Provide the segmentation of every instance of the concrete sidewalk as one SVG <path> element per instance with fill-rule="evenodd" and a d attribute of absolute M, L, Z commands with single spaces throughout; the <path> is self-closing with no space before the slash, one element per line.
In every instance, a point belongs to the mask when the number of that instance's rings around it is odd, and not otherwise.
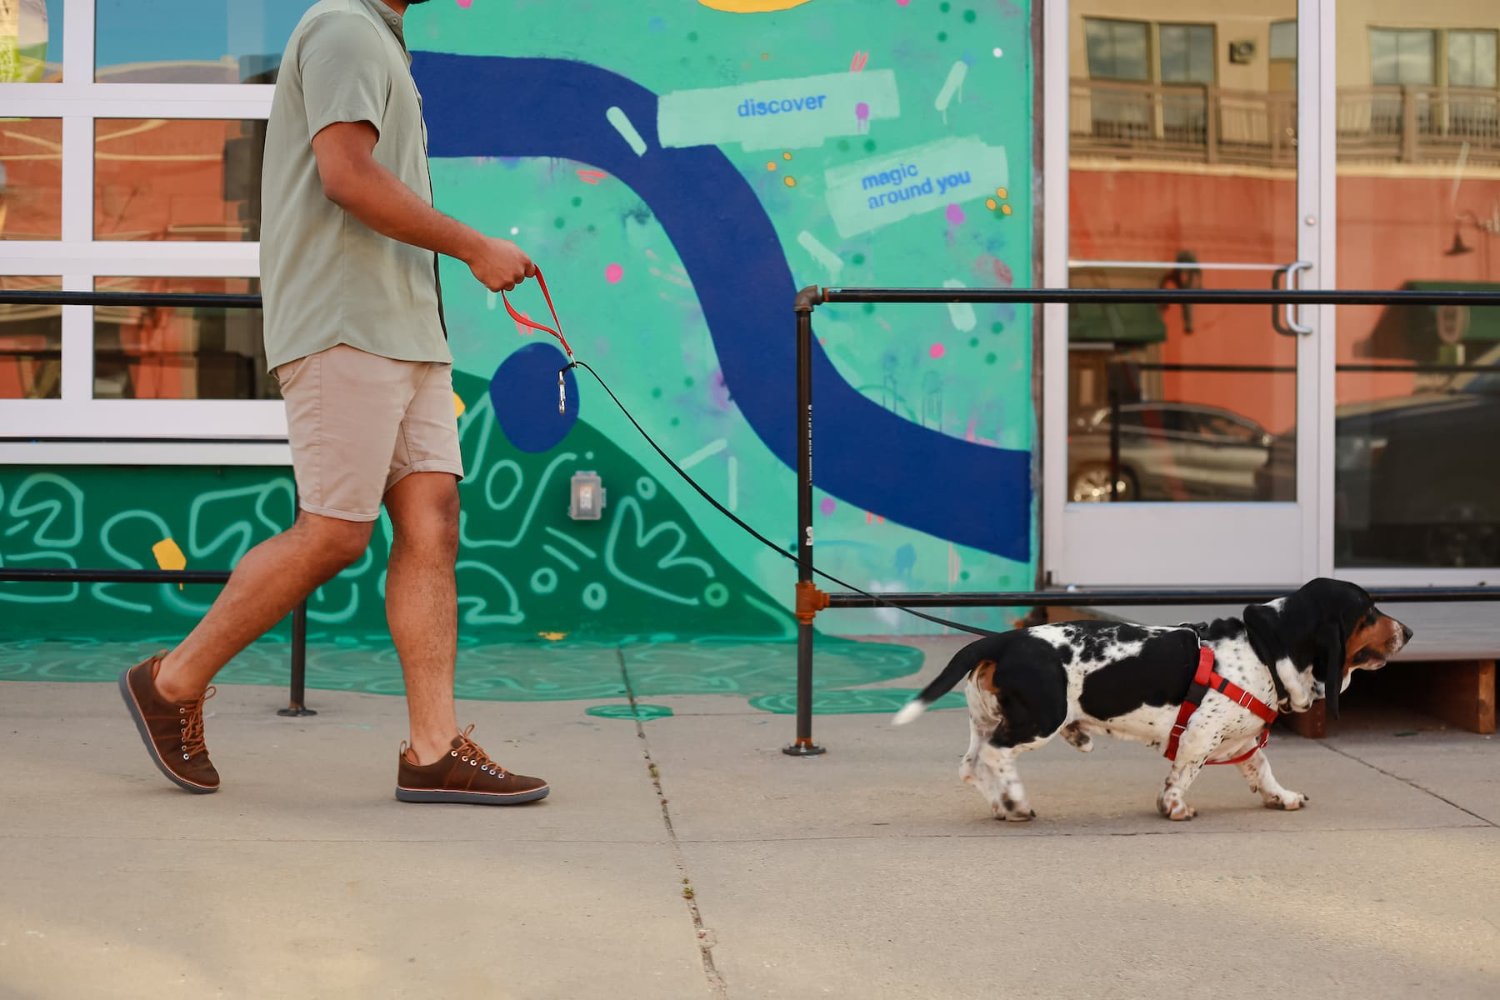
<path fill-rule="evenodd" d="M 227 685 L 211 703 L 206 734 L 225 783 L 216 796 L 183 795 L 150 765 L 112 684 L 6 682 L 0 695 L 0 997 L 702 998 L 960 998 L 1230 996 L 1495 998 L 1500 987 L 1500 741 L 1433 730 L 1395 738 L 1385 725 L 1317 744 L 1279 733 L 1269 751 L 1281 782 L 1313 798 L 1303 813 L 1264 811 L 1233 768 L 1213 768 L 1193 787 L 1198 819 L 1171 825 L 1153 811 L 1165 764 L 1147 747 L 1104 741 L 1086 758 L 1059 741 L 1021 763 L 1038 819 L 1027 825 L 998 824 L 956 773 L 967 735 L 963 712 L 941 711 L 899 730 L 880 715 L 819 716 L 816 733 L 831 753 L 813 761 L 782 756 L 793 722 L 726 696 L 652 697 L 676 715 L 647 722 L 587 717 L 580 703 L 461 703 L 481 742 L 508 767 L 549 777 L 555 790 L 546 802 L 512 809 L 402 805 L 392 798 L 396 748 L 405 731 L 404 702 L 385 695 L 317 692 L 315 719 L 276 718 L 277 689 Z"/>

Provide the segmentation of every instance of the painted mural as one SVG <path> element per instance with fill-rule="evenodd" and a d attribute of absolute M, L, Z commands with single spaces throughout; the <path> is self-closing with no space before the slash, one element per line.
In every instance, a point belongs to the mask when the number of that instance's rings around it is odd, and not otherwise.
<path fill-rule="evenodd" d="M 1028 0 L 734 0 L 547 3 L 436 0 L 409 13 L 407 34 L 425 103 L 437 205 L 451 215 L 522 245 L 544 269 L 569 340 L 673 456 L 731 509 L 790 549 L 794 527 L 793 297 L 800 286 L 1026 285 L 1032 272 L 1032 72 Z M 588 376 L 570 383 L 566 411 L 558 413 L 555 376 L 563 358 L 552 342 L 516 324 L 459 262 L 442 262 L 466 469 L 459 601 L 466 634 L 788 637 L 792 565 L 723 519 L 677 480 Z M 1029 589 L 1034 580 L 1032 324 L 1024 307 L 824 307 L 816 313 L 816 530 L 819 566 L 870 590 Z M 291 518 L 291 479 L 271 470 L 0 469 L 0 557 L 6 565 L 225 566 Z M 186 627 L 213 596 L 202 588 L 0 585 L 0 615 L 65 636 L 84 617 L 97 629 Z M 316 628 L 379 632 L 387 524 L 368 557 L 322 590 L 311 608 Z M 922 632 L 918 621 L 885 611 L 824 615 L 819 627 L 844 634 Z M 568 513 L 571 476 L 596 471 L 606 492 L 601 521 L 572 521 Z M 533 287 L 511 297 L 533 319 L 547 310 Z M 1000 626 L 1010 615 L 974 610 L 967 620 Z"/>

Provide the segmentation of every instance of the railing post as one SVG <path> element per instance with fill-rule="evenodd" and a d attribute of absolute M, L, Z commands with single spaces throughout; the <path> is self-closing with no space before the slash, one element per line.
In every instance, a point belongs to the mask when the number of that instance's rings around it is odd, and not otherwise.
<path fill-rule="evenodd" d="M 797 533 L 796 537 L 798 581 L 797 650 L 797 703 L 796 736 L 794 743 L 783 748 L 784 754 L 800 757 L 815 756 L 826 752 L 812 740 L 813 654 L 813 613 L 802 613 L 804 592 L 813 586 L 813 553 L 812 392 L 812 311 L 821 295 L 817 287 L 810 287 L 799 294 L 796 301 L 796 374 L 797 476 Z"/>
<path fill-rule="evenodd" d="M 293 611 L 291 643 L 291 664 L 289 684 L 289 703 L 287 708 L 278 710 L 277 715 L 285 717 L 298 717 L 316 715 L 316 711 L 305 707 L 306 638 L 308 615 L 308 602 L 305 596 Z M 300 507 L 300 498 L 294 486 L 294 524 Z"/>
<path fill-rule="evenodd" d="M 1295 136 L 1296 111 L 1295 96 L 1291 97 L 1274 96 L 1268 100 L 1268 123 L 1270 150 L 1270 166 L 1275 167 L 1280 165 L 1289 151 L 1295 165 L 1295 147 L 1287 144 L 1288 135 Z"/>
<path fill-rule="evenodd" d="M 1205 126 L 1206 162 L 1210 164 L 1218 163 L 1220 158 L 1219 144 L 1220 140 L 1219 132 L 1218 111 L 1219 93 L 1217 89 L 1205 83 L 1202 88 Z"/>
<path fill-rule="evenodd" d="M 1416 163 L 1418 139 L 1417 133 L 1418 125 L 1417 105 L 1414 87 L 1404 84 L 1401 89 L 1402 111 L 1401 162 Z"/>
<path fill-rule="evenodd" d="M 306 598 L 293 610 L 291 648 L 291 670 L 289 688 L 289 704 L 287 708 L 278 710 L 277 714 L 286 717 L 296 717 L 317 715 L 316 711 L 306 707 L 305 702 L 306 637 L 308 608 Z"/>
<path fill-rule="evenodd" d="M 1120 480 L 1121 422 L 1122 383 L 1123 377 L 1122 362 L 1112 359 L 1107 366 L 1107 397 L 1110 413 L 1109 452 L 1109 502 L 1118 502 L 1118 487 Z"/>

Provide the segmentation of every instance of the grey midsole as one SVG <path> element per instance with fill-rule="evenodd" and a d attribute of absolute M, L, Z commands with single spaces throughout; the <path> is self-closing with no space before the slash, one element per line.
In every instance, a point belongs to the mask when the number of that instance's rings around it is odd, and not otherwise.
<path fill-rule="evenodd" d="M 428 803 L 452 803 L 506 805 L 520 804 L 535 801 L 546 797 L 550 791 L 550 785 L 528 792 L 508 794 L 480 793 L 445 790 L 420 790 L 406 789 L 398 786 L 395 793 L 398 800 L 405 802 Z"/>

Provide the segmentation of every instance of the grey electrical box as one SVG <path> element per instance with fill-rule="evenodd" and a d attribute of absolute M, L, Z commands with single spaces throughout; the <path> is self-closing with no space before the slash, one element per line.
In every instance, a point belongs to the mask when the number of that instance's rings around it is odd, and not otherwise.
<path fill-rule="evenodd" d="M 571 479 L 570 518 L 577 520 L 599 520 L 602 516 L 602 510 L 605 504 L 606 494 L 599 475 L 592 471 L 581 471 L 574 474 Z"/>

